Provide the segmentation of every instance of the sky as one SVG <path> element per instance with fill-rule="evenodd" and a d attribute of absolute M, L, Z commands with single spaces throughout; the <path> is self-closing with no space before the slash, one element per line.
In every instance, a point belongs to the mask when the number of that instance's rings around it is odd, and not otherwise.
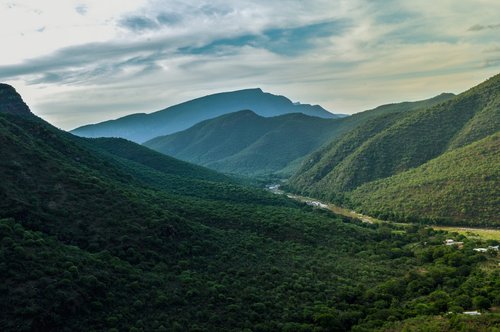
<path fill-rule="evenodd" d="M 443 92 L 459 93 L 500 72 L 500 0 L 423 0 L 415 1 L 381 0 L 287 0 L 279 1 L 257 0 L 210 1 L 178 0 L 0 0 L 0 81 L 14 86 L 35 113 L 60 128 L 69 130 L 84 124 L 94 123 L 138 112 L 150 113 L 181 102 L 213 93 L 259 87 L 267 92 L 286 96 L 293 101 L 320 105 L 332 112 L 352 114 L 387 103 L 428 98 Z"/>

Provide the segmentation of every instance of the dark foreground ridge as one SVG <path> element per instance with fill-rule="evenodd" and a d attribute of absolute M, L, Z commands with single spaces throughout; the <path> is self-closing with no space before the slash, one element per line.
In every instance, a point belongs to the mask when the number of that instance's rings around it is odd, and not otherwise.
<path fill-rule="evenodd" d="M 0 83 L 0 113 L 19 115 L 30 115 L 32 114 L 28 107 L 24 102 L 21 97 L 13 87 L 7 84 Z"/>

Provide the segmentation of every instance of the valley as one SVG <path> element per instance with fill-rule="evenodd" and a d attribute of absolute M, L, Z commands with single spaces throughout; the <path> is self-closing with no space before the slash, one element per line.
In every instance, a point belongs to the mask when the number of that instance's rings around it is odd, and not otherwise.
<path fill-rule="evenodd" d="M 280 195 L 286 195 L 287 197 L 314 207 L 322 209 L 327 209 L 337 215 L 344 216 L 350 218 L 356 219 L 362 222 L 372 224 L 389 224 L 407 227 L 411 226 L 411 223 L 404 223 L 387 220 L 383 220 L 370 216 L 362 214 L 352 210 L 332 203 L 324 202 L 314 198 L 302 196 L 286 192 L 280 189 L 280 185 L 276 184 L 266 185 L 266 189 L 275 194 Z M 473 238 L 480 238 L 484 240 L 491 240 L 500 241 L 500 228 L 478 228 L 454 226 L 444 226 L 428 225 L 428 227 L 437 230 L 443 230 L 449 232 L 461 234 Z"/>
<path fill-rule="evenodd" d="M 340 137 L 331 141 L 328 145 L 312 153 L 297 172 L 290 178 L 285 187 L 290 191 L 342 204 L 359 211 L 379 218 L 404 222 L 411 221 L 432 224 L 491 227 L 499 224 L 498 194 L 497 181 L 500 175 L 500 163 L 498 131 L 500 127 L 499 89 L 500 75 L 496 75 L 483 83 L 442 103 L 410 112 L 377 116 Z"/>
<path fill-rule="evenodd" d="M 415 109 L 404 103 L 381 107 L 352 118 L 324 119 L 301 114 L 288 114 L 266 118 L 247 110 L 204 121 L 183 132 L 159 138 L 157 142 L 176 142 L 201 158 L 203 152 L 226 152 L 239 143 L 234 152 L 252 148 L 251 176 L 225 174 L 169 156 L 123 138 L 104 137 L 96 138 L 79 137 L 61 130 L 33 114 L 13 87 L 0 84 L 0 280 L 0 328 L 4 331 L 103 331 L 220 331 L 389 331 L 410 329 L 416 324 L 430 330 L 450 331 L 472 327 L 477 331 L 489 331 L 500 324 L 500 317 L 495 308 L 500 305 L 500 275 L 497 232 L 475 229 L 496 224 L 498 188 L 498 135 L 489 126 L 495 127 L 496 89 L 488 89 L 498 78 L 477 89 L 487 92 L 489 102 L 474 112 L 467 107 L 466 126 L 455 125 L 448 135 L 446 152 L 428 156 L 419 149 L 408 152 L 407 160 L 418 159 L 421 164 L 394 174 L 377 166 L 388 160 L 384 153 L 400 153 L 385 136 L 400 135 L 399 126 L 422 114 L 446 112 L 465 97 L 445 95 L 416 105 L 433 105 Z M 416 193 L 423 188 L 424 196 L 439 202 L 439 218 L 408 218 L 392 206 L 403 193 Z M 443 228 L 447 210 L 455 218 L 457 201 L 466 208 L 459 215 L 472 215 L 470 229 Z M 326 170 L 348 164 L 337 178 L 326 172 L 329 182 L 314 183 L 319 178 L 305 176 L 329 155 Z M 289 172 L 254 173 L 266 166 L 259 157 L 265 154 Z M 284 184 L 271 186 L 273 193 L 257 187 L 267 178 L 282 180 L 287 173 L 291 179 Z M 382 159 L 372 159 L 375 175 L 362 168 L 368 151 Z M 334 191 L 339 180 L 344 181 L 351 176 L 354 182 L 341 182 L 353 191 Z M 282 147 L 283 155 L 267 149 L 273 141 Z M 424 215 L 429 212 L 413 202 L 411 207 Z M 297 142 L 313 138 L 302 150 Z M 487 129 L 477 132 L 477 123 Z M 412 202 L 412 196 L 404 196 L 405 201 Z M 477 96 L 474 89 L 466 95 Z M 283 138 L 263 140 L 267 136 Z"/>
<path fill-rule="evenodd" d="M 498 0 L 420 1 L 320 0 L 301 1 L 225 0 L 216 1 L 90 0 L 60 1 L 0 0 L 1 51 L 0 56 L 0 332 L 500 332 L 500 58 Z"/>
<path fill-rule="evenodd" d="M 161 153 L 235 176 L 263 179 L 270 177 L 279 178 L 289 178 L 297 172 L 307 156 L 331 141 L 364 124 L 370 125 L 375 118 L 390 116 L 399 116 L 420 108 L 436 105 L 452 98 L 453 94 L 443 94 L 424 100 L 413 102 L 406 102 L 383 105 L 373 109 L 350 116 L 326 116 L 322 113 L 305 111 L 295 105 L 288 113 L 282 110 L 285 114 L 261 110 L 269 110 L 276 106 L 275 98 L 282 103 L 282 99 L 271 95 L 270 100 L 261 100 L 260 94 L 252 95 L 257 101 L 249 104 L 246 90 L 204 97 L 180 105 L 196 104 L 198 108 L 190 111 L 200 113 L 202 104 L 205 118 L 205 108 L 212 108 L 212 98 L 217 97 L 217 106 L 228 113 L 232 108 L 233 112 L 204 120 L 186 129 L 166 135 L 161 135 L 148 140 L 142 144 Z M 105 131 L 108 136 L 112 133 L 118 137 L 129 138 L 129 129 L 114 125 L 111 129 Z M 166 115 L 177 112 L 177 105 L 160 112 Z M 175 118 L 167 122 L 171 126 L 185 123 Z M 143 122 L 130 119 L 130 126 L 139 126 Z M 245 97 L 241 100 L 235 99 L 243 93 Z M 155 120 L 156 126 L 164 121 Z M 80 134 L 79 129 L 73 133 Z M 82 130 L 85 137 L 86 130 Z M 162 131 L 168 133 L 170 129 Z"/>

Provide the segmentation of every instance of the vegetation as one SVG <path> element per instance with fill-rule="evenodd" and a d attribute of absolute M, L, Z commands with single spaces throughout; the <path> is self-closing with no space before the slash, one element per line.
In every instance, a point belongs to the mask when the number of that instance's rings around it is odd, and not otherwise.
<path fill-rule="evenodd" d="M 22 99 L 20 95 L 16 92 L 14 88 L 6 84 L 0 83 L 0 112 L 7 114 L 15 114 L 19 116 L 30 116 L 32 115 L 29 109 Z"/>
<path fill-rule="evenodd" d="M 434 331 L 452 331 L 475 332 L 496 332 L 499 330 L 500 322 L 500 315 L 486 315 L 473 317 L 465 315 L 449 314 L 445 316 L 421 316 L 409 319 L 402 322 L 397 322 L 389 324 L 380 331 L 390 332 L 394 331 L 413 331 L 417 332 Z"/>
<path fill-rule="evenodd" d="M 353 191 L 349 197 L 352 205 L 367 214 L 379 217 L 383 219 L 396 220 L 417 221 L 424 218 L 429 222 L 443 224 L 458 222 L 462 224 L 472 221 L 475 226 L 500 225 L 498 199 L 498 184 L 500 176 L 500 134 L 495 134 L 478 142 L 453 150 L 442 155 L 421 166 L 388 178 L 364 184 Z"/>
<path fill-rule="evenodd" d="M 278 172 L 318 148 L 333 136 L 336 126 L 336 119 L 325 119 L 308 116 L 298 113 L 267 118 L 259 116 L 251 111 L 240 111 L 202 122 L 184 131 L 170 135 L 155 138 L 143 144 L 144 145 L 165 154 L 214 169 L 221 172 L 249 176 L 263 176 Z"/>
<path fill-rule="evenodd" d="M 342 204 L 364 208 L 379 215 L 383 214 L 403 220 L 410 219 L 431 220 L 437 222 L 483 224 L 497 224 L 499 212 L 496 200 L 498 196 L 498 178 L 497 145 L 492 146 L 488 155 L 480 158 L 479 162 L 484 161 L 483 166 L 477 168 L 473 159 L 483 152 L 474 152 L 477 146 L 452 154 L 454 150 L 468 145 L 498 132 L 500 125 L 500 94 L 500 74 L 479 85 L 453 98 L 429 108 L 409 112 L 387 113 L 374 117 L 370 122 L 363 124 L 334 140 L 326 147 L 307 158 L 302 167 L 290 180 L 288 188 L 306 195 L 324 198 Z M 469 185 L 464 178 L 458 181 L 459 174 L 475 179 Z M 400 196 L 398 191 L 406 187 L 404 196 Z M 382 190 L 372 196 L 368 192 Z M 436 162 L 426 164 L 437 157 Z M 490 165 L 485 165 L 489 162 L 497 162 Z M 409 170 L 422 166 L 416 170 Z"/>
<path fill-rule="evenodd" d="M 366 228 L 307 213 L 301 216 L 310 222 L 290 222 L 278 229 L 275 225 L 283 221 L 277 214 L 272 220 L 262 220 L 246 228 L 233 225 L 214 225 L 191 223 L 192 234 L 170 236 L 168 245 L 160 245 L 166 252 L 148 250 L 149 245 L 138 247 L 133 239 L 142 239 L 129 232 L 127 238 L 119 233 L 124 253 L 122 258 L 113 253 L 117 248 L 92 253 L 77 246 L 72 246 L 39 232 L 28 231 L 20 223 L 10 219 L 0 221 L 1 292 L 2 300 L 0 325 L 4 331 L 40 330 L 218 330 L 244 329 L 265 331 L 288 330 L 322 331 L 351 329 L 361 331 L 382 328 L 385 324 L 423 315 L 438 315 L 453 310 L 458 316 L 465 309 L 487 310 L 490 306 L 499 304 L 500 290 L 498 270 L 486 271 L 480 268 L 491 259 L 497 265 L 498 259 L 473 252 L 469 244 L 464 250 L 442 246 L 444 234 L 415 229 L 411 234 L 387 232 L 387 228 Z M 482 317 L 467 319 L 481 325 L 493 326 L 500 317 L 487 311 Z M 278 235 L 272 228 L 288 232 Z M 352 237 L 363 235 L 364 242 Z"/>
<path fill-rule="evenodd" d="M 261 89 L 247 89 L 237 91 L 214 94 L 189 101 L 149 114 L 134 114 L 117 119 L 80 127 L 73 130 L 74 134 L 86 137 L 122 137 L 140 143 L 144 142 L 158 136 L 166 135 L 186 129 L 202 121 L 242 110 L 250 109 L 262 116 L 266 117 L 292 113 L 300 113 L 323 118 L 335 118 L 340 117 L 327 111 L 318 105 L 298 104 L 294 103 L 285 97 L 263 92 Z"/>
<path fill-rule="evenodd" d="M 450 232 L 454 232 L 465 235 L 469 238 L 483 239 L 488 240 L 493 240 L 500 241 L 500 229 L 482 228 L 468 228 L 453 226 L 433 226 L 434 229 L 443 230 Z"/>
<path fill-rule="evenodd" d="M 491 309 L 500 304 L 500 281 L 497 252 L 478 253 L 473 250 L 476 246 L 497 245 L 496 241 L 485 241 L 414 226 L 403 228 L 384 224 L 370 225 L 294 202 L 283 197 L 246 187 L 209 170 L 167 157 L 125 140 L 117 139 L 82 139 L 58 130 L 32 115 L 2 114 L 0 110 L 0 330 L 5 331 L 209 331 L 325 331 L 344 330 L 363 331 L 386 328 L 386 324 L 411 324 L 422 315 L 442 315 L 450 311 L 481 310 L 485 315 L 469 318 L 476 326 L 493 326 L 499 318 Z M 449 236 L 464 242 L 462 248 L 442 244 Z M 456 322 L 450 319 L 450 331 Z"/>
<path fill-rule="evenodd" d="M 385 105 L 372 110 L 339 119 L 324 119 L 297 114 L 288 114 L 276 117 L 266 118 L 257 115 L 251 111 L 242 111 L 224 115 L 210 120 L 204 121 L 184 131 L 165 136 L 157 137 L 143 144 L 165 154 L 214 169 L 218 171 L 234 175 L 265 179 L 276 178 L 280 179 L 289 177 L 297 171 L 306 155 L 319 148 L 333 138 L 350 131 L 362 123 L 369 128 L 373 125 L 373 119 L 380 115 L 387 116 L 406 112 L 425 105 L 434 105 L 450 98 L 451 94 L 443 94 L 434 98 L 422 101 Z"/>
<path fill-rule="evenodd" d="M 347 177 L 353 173 L 345 165 L 342 169 L 342 173 L 336 179 L 331 170 L 341 166 L 343 161 L 347 162 L 352 161 L 354 157 L 348 158 L 364 145 L 365 141 L 370 139 L 390 125 L 397 119 L 401 117 L 401 113 L 395 113 L 377 117 L 368 122 L 366 122 L 345 134 L 339 138 L 334 140 L 325 148 L 311 154 L 303 164 L 301 169 L 290 179 L 289 184 L 294 190 L 303 193 L 309 193 L 314 196 L 321 197 L 326 197 L 331 201 L 341 202 L 342 192 L 356 186 Z M 327 186 L 320 186 L 319 183 L 328 181 Z"/>

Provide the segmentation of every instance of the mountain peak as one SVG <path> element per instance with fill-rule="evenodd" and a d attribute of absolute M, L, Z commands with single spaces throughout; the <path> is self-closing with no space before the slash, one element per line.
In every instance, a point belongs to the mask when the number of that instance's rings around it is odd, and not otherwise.
<path fill-rule="evenodd" d="M 0 83 L 0 113 L 19 115 L 30 115 L 32 114 L 28 107 L 22 99 L 22 98 L 17 92 L 14 87 L 4 83 Z"/>
<path fill-rule="evenodd" d="M 260 93 L 264 93 L 264 92 L 261 88 L 257 87 L 253 88 L 251 88 L 239 90 L 242 91 L 251 91 Z"/>
<path fill-rule="evenodd" d="M 262 117 L 270 117 L 292 113 L 301 113 L 322 118 L 334 118 L 339 117 L 318 106 L 314 106 L 307 104 L 295 104 L 285 96 L 275 95 L 254 87 L 246 89 L 212 94 L 187 101 L 152 113 L 134 117 L 128 116 L 114 120 L 81 127 L 74 129 L 72 133 L 86 137 L 122 137 L 140 143 L 147 141 L 155 137 L 167 135 L 187 129 L 199 122 L 242 110 L 251 110 L 256 114 Z"/>

